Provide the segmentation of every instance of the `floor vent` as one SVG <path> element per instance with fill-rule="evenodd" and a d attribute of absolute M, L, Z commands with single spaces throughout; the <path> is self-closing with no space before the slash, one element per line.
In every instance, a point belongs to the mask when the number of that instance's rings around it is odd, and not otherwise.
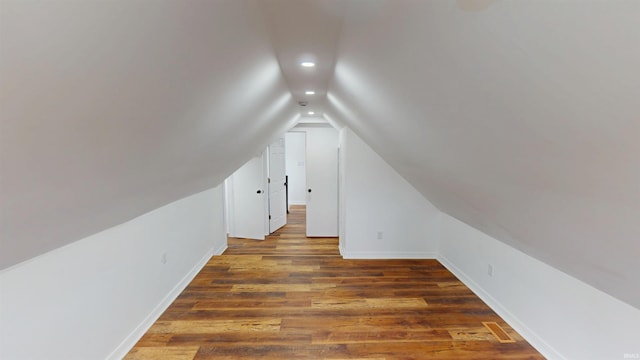
<path fill-rule="evenodd" d="M 502 327 L 495 322 L 482 322 L 482 323 L 496 338 L 500 343 L 514 343 L 515 341 L 512 337 L 508 335 Z"/>

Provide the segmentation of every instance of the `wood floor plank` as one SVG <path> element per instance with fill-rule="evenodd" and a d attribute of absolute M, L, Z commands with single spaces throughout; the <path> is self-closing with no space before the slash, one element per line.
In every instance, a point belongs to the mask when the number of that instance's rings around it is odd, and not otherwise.
<path fill-rule="evenodd" d="M 271 332 L 275 332 L 280 330 L 281 319 L 275 318 L 271 319 L 230 319 L 190 320 L 166 321 L 159 320 L 149 329 L 148 333 L 190 333 L 188 334 L 203 333 L 212 334 L 234 332 L 260 332 L 264 331 Z"/>
<path fill-rule="evenodd" d="M 317 299 L 312 301 L 311 307 L 317 309 L 372 309 L 381 308 L 386 309 L 390 308 L 395 309 L 418 308 L 422 308 L 427 306 L 426 301 L 422 298 L 377 298 L 355 299 L 342 299 L 331 298 L 327 299 Z"/>
<path fill-rule="evenodd" d="M 199 346 L 177 347 L 164 347 L 136 347 L 124 358 L 127 360 L 154 360 L 158 359 L 169 360 L 193 360 L 199 349 Z"/>
<path fill-rule="evenodd" d="M 199 301 L 193 305 L 192 310 L 243 310 L 259 308 L 263 309 L 266 308 L 286 308 L 286 309 L 298 307 L 308 308 L 311 304 L 311 299 L 295 299 L 277 298 L 275 299 L 265 299 L 261 300 L 249 299 L 236 300 L 232 302 L 225 300 L 211 300 Z"/>
<path fill-rule="evenodd" d="M 228 248 L 223 255 L 211 258 L 197 276 L 128 354 L 126 359 L 325 359 L 335 360 L 356 359 L 380 360 L 385 359 L 543 359 L 527 342 L 450 272 L 436 260 L 345 260 L 339 255 L 337 238 L 305 238 L 305 207 L 294 207 L 288 217 L 289 224 L 261 241 L 230 238 Z M 515 342 L 502 344 L 482 323 L 494 323 L 499 325 Z"/>
<path fill-rule="evenodd" d="M 331 344 L 329 345 L 230 345 L 202 346 L 194 358 L 196 360 L 214 359 L 219 360 L 234 359 L 249 359 L 253 360 L 257 359 L 268 360 L 301 359 L 329 359 L 349 355 L 345 345 L 335 345 Z"/>
<path fill-rule="evenodd" d="M 231 291 L 234 292 L 275 292 L 279 291 L 294 292 L 307 292 L 328 289 L 336 286 L 332 284 L 292 284 L 288 283 L 278 284 L 271 284 L 236 284 L 232 286 Z"/>
<path fill-rule="evenodd" d="M 450 342 L 452 338 L 448 331 L 440 329 L 422 329 L 418 330 L 388 330 L 366 331 L 344 331 L 344 330 L 325 332 L 320 331 L 313 335 L 313 344 L 351 344 L 374 343 L 394 343 L 446 341 Z"/>
<path fill-rule="evenodd" d="M 207 345 L 211 346 L 216 345 L 227 345 L 232 344 L 235 346 L 243 345 L 241 346 L 258 345 L 262 346 L 273 345 L 303 345 L 312 343 L 312 335 L 308 334 L 279 332 L 255 332 L 251 333 L 239 332 L 229 332 L 231 333 L 209 334 L 176 334 L 172 336 L 170 341 L 165 345 L 172 346 L 200 346 Z"/>

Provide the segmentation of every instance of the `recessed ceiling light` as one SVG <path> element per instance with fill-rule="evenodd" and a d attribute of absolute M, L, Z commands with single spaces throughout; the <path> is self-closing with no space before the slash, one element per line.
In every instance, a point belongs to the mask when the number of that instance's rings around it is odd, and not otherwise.
<path fill-rule="evenodd" d="M 306 114 L 310 115 L 314 115 L 316 113 L 312 111 L 310 111 Z"/>
<path fill-rule="evenodd" d="M 310 91 L 305 91 L 305 94 L 308 95 L 314 95 L 315 93 L 315 91 L 314 91 L 308 90 Z"/>
<path fill-rule="evenodd" d="M 306 67 L 314 67 L 315 65 L 315 63 L 313 62 L 303 62 L 302 61 L 301 66 Z"/>

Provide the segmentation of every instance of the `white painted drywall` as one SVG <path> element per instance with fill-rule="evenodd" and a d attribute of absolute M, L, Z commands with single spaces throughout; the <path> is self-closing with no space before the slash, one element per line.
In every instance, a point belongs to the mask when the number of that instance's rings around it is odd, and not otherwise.
<path fill-rule="evenodd" d="M 327 95 L 330 115 L 348 125 L 410 183 L 441 210 L 530 255 L 600 289 L 640 309 L 640 267 L 637 262 L 640 251 L 640 126 L 638 119 L 640 45 L 640 2 L 623 0 L 541 1 L 493 1 L 477 11 L 469 11 L 468 1 L 379 1 L 348 1 L 336 57 L 335 75 Z"/>
<path fill-rule="evenodd" d="M 288 176 L 289 205 L 306 205 L 306 194 L 305 190 L 306 180 L 306 168 L 305 164 L 306 160 L 305 155 L 306 151 L 305 138 L 307 133 L 299 131 L 285 133 L 286 150 L 286 172 Z"/>
<path fill-rule="evenodd" d="M 121 358 L 214 253 L 221 253 L 226 247 L 224 220 L 223 185 L 179 200 L 124 223 L 37 257 L 0 272 L 0 359 L 114 359 Z M 162 262 L 166 253 L 166 263 Z"/>
<path fill-rule="evenodd" d="M 265 148 L 271 139 L 294 125 L 299 112 L 274 53 L 261 1 L 207 1 L 191 0 L 169 1 L 54 1 L 1 1 L 0 22 L 0 98 L 0 167 L 3 171 L 0 186 L 0 268 L 5 268 L 107 229 L 177 200 L 205 190 L 221 182 L 257 152 Z"/>
<path fill-rule="evenodd" d="M 535 259 L 481 232 L 446 214 L 441 213 L 439 259 L 446 266 L 544 355 L 550 359 L 582 359 L 587 360 L 624 359 L 625 354 L 638 356 L 640 350 L 640 310 Z M 488 275 L 488 265 L 493 267 L 493 276 Z"/>
<path fill-rule="evenodd" d="M 421 194 L 405 180 L 351 130 L 343 128 L 340 135 L 341 179 L 341 204 L 340 215 L 344 228 L 341 239 L 341 247 L 342 255 L 347 258 L 432 258 L 436 257 L 437 239 L 438 210 Z"/>

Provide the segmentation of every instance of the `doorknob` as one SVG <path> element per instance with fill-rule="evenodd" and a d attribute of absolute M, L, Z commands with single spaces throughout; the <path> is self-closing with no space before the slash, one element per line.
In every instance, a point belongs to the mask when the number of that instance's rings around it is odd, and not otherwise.
<path fill-rule="evenodd" d="M 262 192 L 262 190 L 257 190 L 257 194 L 261 194 Z"/>
<path fill-rule="evenodd" d="M 311 193 L 313 191 L 310 189 L 308 189 L 308 193 Z"/>

